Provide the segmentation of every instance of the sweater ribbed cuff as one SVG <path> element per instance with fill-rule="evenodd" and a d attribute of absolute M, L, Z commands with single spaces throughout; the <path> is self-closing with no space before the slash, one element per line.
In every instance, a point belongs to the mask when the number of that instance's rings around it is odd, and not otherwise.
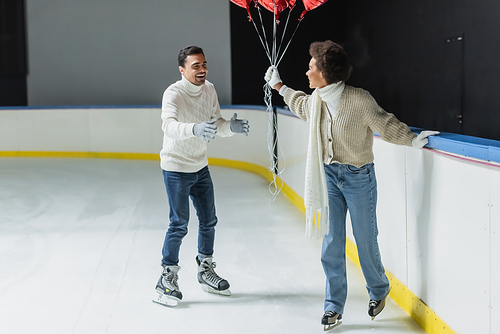
<path fill-rule="evenodd" d="M 289 88 L 285 85 L 284 85 L 280 88 L 279 93 L 280 95 L 284 97 L 285 94 L 288 89 Z"/>

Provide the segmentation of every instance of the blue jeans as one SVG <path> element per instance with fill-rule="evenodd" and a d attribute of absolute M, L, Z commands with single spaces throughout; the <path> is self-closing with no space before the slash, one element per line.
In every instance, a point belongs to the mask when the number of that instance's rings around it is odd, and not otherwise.
<path fill-rule="evenodd" d="M 326 277 L 326 286 L 324 310 L 343 314 L 347 293 L 346 258 L 345 250 L 346 244 L 346 214 L 348 209 L 350 214 L 353 233 L 358 250 L 359 258 L 363 274 L 365 278 L 370 299 L 383 300 L 389 293 L 389 282 L 382 264 L 377 240 L 378 232 L 376 216 L 377 186 L 373 162 L 360 168 L 345 164 L 333 164 L 324 166 L 326 177 L 329 201 L 329 217 L 330 227 L 329 234 L 324 236 L 323 240 L 321 260 Z"/>
<path fill-rule="evenodd" d="M 166 188 L 170 210 L 169 216 L 170 220 L 170 224 L 165 237 L 162 252 L 163 257 L 162 264 L 169 266 L 178 265 L 180 247 L 183 239 L 186 235 L 188 231 L 189 213 L 189 198 L 191 198 L 197 214 L 199 222 L 198 235 L 198 253 L 208 256 L 212 256 L 214 251 L 215 229 L 218 220 L 216 216 L 213 185 L 208 166 L 194 173 L 188 173 L 167 171 L 163 170 L 164 181 Z"/>

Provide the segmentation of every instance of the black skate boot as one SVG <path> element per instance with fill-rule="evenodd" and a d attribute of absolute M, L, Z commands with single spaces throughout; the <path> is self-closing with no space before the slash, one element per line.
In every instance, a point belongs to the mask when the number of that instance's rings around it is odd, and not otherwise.
<path fill-rule="evenodd" d="M 385 306 L 385 298 L 382 300 L 370 300 L 369 302 L 369 306 L 368 313 L 372 320 L 380 313 L 381 313 Z"/>
<path fill-rule="evenodd" d="M 324 331 L 327 331 L 332 329 L 338 326 L 342 323 L 342 314 L 339 314 L 333 311 L 326 311 L 323 316 L 322 321 L 321 319 L 321 324 L 324 325 Z"/>
<path fill-rule="evenodd" d="M 216 263 L 212 261 L 212 257 L 208 257 L 201 261 L 199 259 L 197 255 L 196 260 L 198 267 L 198 282 L 201 284 L 201 288 L 205 291 L 211 293 L 228 296 L 232 295 L 229 289 L 230 286 L 228 281 L 220 277 L 215 273 L 214 268 L 216 267 Z"/>
<path fill-rule="evenodd" d="M 180 266 L 163 266 L 163 271 L 157 283 L 156 287 L 156 291 L 158 295 L 157 299 L 153 299 L 153 302 L 166 306 L 170 306 L 175 307 L 179 301 L 183 298 L 182 294 L 180 291 L 179 286 L 177 282 L 178 278 L 177 274 L 180 269 Z"/>

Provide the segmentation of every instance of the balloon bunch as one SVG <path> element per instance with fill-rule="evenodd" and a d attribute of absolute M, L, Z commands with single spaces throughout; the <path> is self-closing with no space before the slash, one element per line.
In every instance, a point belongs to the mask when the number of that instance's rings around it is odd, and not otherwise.
<path fill-rule="evenodd" d="M 252 2 L 254 2 L 256 6 L 260 4 L 265 8 L 274 13 L 277 20 L 280 13 L 287 8 L 293 9 L 295 5 L 296 0 L 275 0 L 277 1 L 269 0 L 229 0 L 239 6 L 246 9 L 249 14 L 249 18 L 251 21 L 251 16 L 249 7 Z M 314 9 L 318 7 L 328 0 L 302 0 L 305 8 L 299 19 L 300 21 L 306 13 L 306 12 Z"/>
<path fill-rule="evenodd" d="M 229 0 L 233 3 L 247 10 L 248 16 L 248 20 L 254 23 L 255 28 L 268 57 L 272 65 L 277 66 L 281 60 L 305 14 L 325 3 L 328 0 L 302 0 L 304 7 L 304 9 L 299 18 L 295 30 L 282 54 L 279 56 L 280 49 L 283 42 L 291 12 L 294 8 L 298 0 Z M 274 20 L 271 49 L 269 46 L 269 42 L 266 38 L 267 35 L 263 24 L 260 9 L 261 7 L 273 13 L 274 13 Z M 277 26 L 280 22 L 279 18 L 281 13 L 287 9 L 289 10 L 285 27 L 282 33 L 281 42 L 279 46 L 276 46 L 277 38 Z M 260 32 L 252 17 L 250 7 L 255 7 L 258 11 L 261 23 L 261 30 Z"/>

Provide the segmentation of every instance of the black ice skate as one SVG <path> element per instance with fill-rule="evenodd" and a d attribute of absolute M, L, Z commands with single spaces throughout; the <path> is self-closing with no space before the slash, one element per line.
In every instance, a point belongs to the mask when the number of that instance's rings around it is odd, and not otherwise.
<path fill-rule="evenodd" d="M 166 306 L 173 307 L 177 306 L 177 304 L 183 297 L 180 291 L 179 286 L 177 282 L 178 278 L 177 274 L 180 268 L 179 266 L 163 266 L 163 271 L 159 279 L 155 289 L 158 295 L 157 298 L 153 299 L 153 302 Z"/>
<path fill-rule="evenodd" d="M 369 308 L 368 313 L 372 320 L 380 313 L 381 313 L 385 306 L 385 299 L 381 300 L 370 300 L 369 303 Z"/>
<path fill-rule="evenodd" d="M 227 280 L 220 277 L 215 273 L 214 268 L 216 267 L 216 263 L 212 261 L 212 257 L 208 257 L 201 261 L 199 259 L 197 255 L 196 260 L 198 267 L 198 281 L 201 285 L 202 289 L 207 292 L 227 296 L 231 295 L 229 288 L 230 286 Z"/>
<path fill-rule="evenodd" d="M 321 319 L 321 324 L 324 325 L 324 331 L 327 331 L 332 329 L 338 326 L 342 323 L 342 315 L 332 311 L 326 311 L 323 316 L 322 321 Z"/>

